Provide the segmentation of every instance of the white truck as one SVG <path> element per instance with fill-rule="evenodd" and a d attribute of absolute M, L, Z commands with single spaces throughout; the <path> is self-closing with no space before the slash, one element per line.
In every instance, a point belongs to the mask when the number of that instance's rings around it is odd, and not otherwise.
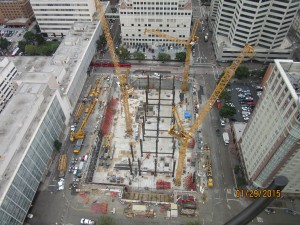
<path fill-rule="evenodd" d="M 229 134 L 227 132 L 223 132 L 223 136 L 224 144 L 227 145 L 229 144 Z"/>

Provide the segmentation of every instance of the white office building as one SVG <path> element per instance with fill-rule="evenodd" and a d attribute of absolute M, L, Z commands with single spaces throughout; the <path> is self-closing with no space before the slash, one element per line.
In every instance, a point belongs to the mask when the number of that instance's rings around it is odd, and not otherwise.
<path fill-rule="evenodd" d="M 122 39 L 123 44 L 128 45 L 145 45 L 151 46 L 154 48 L 158 46 L 173 45 L 177 45 L 172 41 L 150 34 L 144 34 L 145 28 L 150 29 L 157 29 L 166 34 L 185 40 L 189 38 L 191 26 L 192 12 L 192 4 L 191 0 L 146 0 L 142 1 L 134 0 L 121 0 L 119 9 Z"/>
<path fill-rule="evenodd" d="M 2 112 L 6 105 L 13 95 L 16 89 L 16 86 L 13 84 L 12 80 L 15 76 L 17 74 L 17 70 L 13 62 L 9 61 L 8 58 L 3 58 L 0 62 L 0 113 Z"/>
<path fill-rule="evenodd" d="M 296 194 L 300 193 L 300 136 L 300 116 L 299 112 L 300 108 L 299 100 L 300 92 L 300 63 L 289 60 L 275 60 L 275 63 L 271 64 L 268 69 L 263 80 L 263 92 L 247 125 L 239 142 L 241 156 L 244 167 L 245 173 L 249 180 L 257 187 L 266 187 L 277 175 L 285 175 L 289 180 L 289 184 L 285 187 L 284 192 Z"/>
<path fill-rule="evenodd" d="M 218 6 L 217 14 L 211 20 L 215 20 L 213 23 L 213 38 L 212 38 L 215 54 L 218 61 L 231 61 L 236 58 L 236 57 L 246 43 L 255 48 L 256 54 L 255 60 L 263 62 L 270 62 L 278 58 L 289 58 L 292 56 L 293 50 L 292 44 L 286 37 L 294 18 L 297 13 L 300 3 L 300 1 L 290 0 L 258 0 L 254 1 L 250 0 L 222 0 L 218 1 L 214 1 L 212 7 L 216 7 L 216 3 Z"/>
<path fill-rule="evenodd" d="M 64 39 L 53 56 L 49 57 L 31 56 L 21 56 L 9 58 L 14 62 L 18 72 L 13 81 L 17 84 L 17 90 L 3 111 L 0 115 L 0 220 L 0 225 L 22 225 L 25 219 L 39 185 L 46 175 L 53 152 L 53 144 L 55 140 L 59 140 L 65 128 L 68 127 L 70 116 L 74 110 L 75 106 L 87 77 L 87 71 L 96 50 L 96 43 L 101 33 L 100 21 L 84 23 L 75 23 L 71 28 L 68 35 Z"/>
<path fill-rule="evenodd" d="M 44 33 L 52 37 L 66 35 L 71 27 L 75 22 L 87 22 L 93 20 L 93 14 L 96 12 L 94 0 L 30 0 L 36 19 L 40 27 L 42 33 Z"/>

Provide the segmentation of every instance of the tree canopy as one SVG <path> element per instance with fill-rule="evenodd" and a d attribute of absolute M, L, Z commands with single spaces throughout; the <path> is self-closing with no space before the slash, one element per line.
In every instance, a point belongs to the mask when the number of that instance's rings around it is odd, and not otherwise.
<path fill-rule="evenodd" d="M 179 52 L 177 53 L 176 54 L 175 59 L 181 62 L 184 62 L 186 58 L 186 52 Z"/>
<path fill-rule="evenodd" d="M 220 109 L 219 113 L 220 117 L 227 118 L 231 117 L 236 114 L 236 108 L 226 104 L 225 103 L 221 109 Z"/>
<path fill-rule="evenodd" d="M 119 48 L 115 50 L 117 51 L 115 51 L 117 55 L 118 55 L 120 60 L 125 61 L 123 60 L 129 59 L 130 55 L 130 53 L 127 49 L 123 47 L 119 47 Z"/>
<path fill-rule="evenodd" d="M 10 42 L 5 38 L 1 37 L 0 40 L 0 48 L 3 50 L 5 50 L 10 46 L 11 42 Z"/>
<path fill-rule="evenodd" d="M 249 77 L 250 74 L 249 69 L 248 67 L 244 66 L 239 66 L 235 73 L 235 77 L 238 79 L 243 79 Z"/>
<path fill-rule="evenodd" d="M 144 60 L 145 58 L 145 54 L 141 52 L 137 51 L 133 53 L 133 55 L 134 59 L 139 60 Z"/>
<path fill-rule="evenodd" d="M 158 56 L 158 60 L 163 62 L 168 61 L 172 58 L 171 57 L 169 54 L 165 53 L 159 53 Z"/>
<path fill-rule="evenodd" d="M 34 43 L 35 39 L 36 38 L 34 33 L 30 31 L 29 31 L 25 33 L 23 37 L 28 44 L 30 43 Z"/>

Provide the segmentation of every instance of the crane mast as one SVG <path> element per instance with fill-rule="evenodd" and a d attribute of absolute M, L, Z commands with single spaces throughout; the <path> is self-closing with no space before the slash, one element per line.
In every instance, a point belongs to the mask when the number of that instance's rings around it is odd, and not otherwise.
<path fill-rule="evenodd" d="M 118 79 L 120 83 L 121 97 L 121 101 L 124 108 L 125 116 L 126 128 L 126 132 L 130 137 L 132 134 L 132 123 L 130 115 L 129 104 L 129 94 L 128 92 L 130 88 L 129 88 L 127 80 L 127 75 L 123 73 L 121 73 L 121 71 L 119 63 L 119 59 L 114 50 L 115 49 L 112 37 L 111 36 L 109 27 L 106 20 L 104 11 L 100 1 L 96 0 L 95 0 L 95 4 L 99 17 L 106 40 L 109 52 L 111 56 L 117 76 Z"/>
<path fill-rule="evenodd" d="M 204 120 L 220 95 L 235 73 L 235 72 L 246 56 L 253 58 L 255 54 L 254 48 L 249 45 L 245 45 L 245 46 L 237 57 L 228 68 L 227 67 L 224 74 L 221 78 L 218 84 L 209 98 L 199 113 L 199 114 L 195 121 L 192 125 L 189 131 L 184 131 L 184 129 L 179 126 L 173 126 L 169 129 L 168 133 L 181 141 L 177 168 L 176 170 L 175 185 L 180 186 L 181 184 L 181 180 L 188 144 L 189 141 L 197 130 L 202 124 Z M 177 109 L 173 107 L 173 113 L 178 114 Z M 179 116 L 175 116 L 175 120 L 180 120 Z M 177 124 L 180 124 L 182 122 L 176 121 Z M 181 135 L 175 135 L 179 133 Z"/>
<path fill-rule="evenodd" d="M 179 38 L 171 36 L 172 35 L 165 34 L 156 29 L 145 29 L 144 34 L 148 33 L 153 34 L 166 39 L 183 45 L 186 46 L 186 55 L 184 69 L 182 85 L 182 91 L 184 94 L 187 90 L 187 86 L 189 73 L 190 61 L 190 60 L 192 49 L 192 48 L 197 40 L 198 42 L 198 37 L 196 36 L 196 32 L 198 27 L 200 23 L 200 19 L 199 18 L 195 20 L 190 37 L 189 38 L 187 41 L 179 39 Z"/>

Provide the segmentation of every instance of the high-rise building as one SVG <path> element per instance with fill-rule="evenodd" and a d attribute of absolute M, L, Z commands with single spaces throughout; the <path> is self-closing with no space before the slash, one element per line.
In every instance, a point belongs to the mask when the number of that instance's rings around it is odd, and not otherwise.
<path fill-rule="evenodd" d="M 294 21 L 292 25 L 293 28 L 295 32 L 297 37 L 300 39 L 300 12 L 298 9 L 298 12 L 294 19 Z"/>
<path fill-rule="evenodd" d="M 90 22 L 76 22 L 70 30 L 68 35 L 64 39 L 53 56 L 19 56 L 11 58 L 18 71 L 18 75 L 13 80 L 18 86 L 17 90 L 0 115 L 0 141 L 1 145 L 0 152 L 0 225 L 22 225 L 30 208 L 39 185 L 46 177 L 54 149 L 53 144 L 55 140 L 59 140 L 63 131 L 69 122 L 70 116 L 74 110 L 87 77 L 87 70 L 96 51 L 96 43 L 102 31 L 99 20 Z"/>
<path fill-rule="evenodd" d="M 146 0 L 142 1 L 134 0 L 120 0 L 120 19 L 122 40 L 125 45 L 144 45 L 153 46 L 178 45 L 173 42 L 151 34 L 144 34 L 145 28 L 150 29 L 157 29 L 165 33 L 178 38 L 183 39 L 189 38 L 192 15 L 192 4 L 191 0 Z"/>
<path fill-rule="evenodd" d="M 8 58 L 4 58 L 1 62 L 0 60 L 0 113 L 2 112 L 6 105 L 13 95 L 16 89 L 16 85 L 13 84 L 12 79 L 16 76 L 17 72 L 17 70 L 13 62 L 9 61 Z"/>
<path fill-rule="evenodd" d="M 254 111 L 243 133 L 242 139 L 239 142 L 241 156 L 245 171 L 246 176 L 257 187 L 266 187 L 273 179 L 276 175 L 285 175 L 289 180 L 289 184 L 285 187 L 284 192 L 293 193 L 300 193 L 300 123 L 299 105 L 300 85 L 300 63 L 289 60 L 275 60 L 275 63 L 271 64 L 268 69 L 263 80 L 263 93 L 257 103 Z"/>
<path fill-rule="evenodd" d="M 68 31 L 71 27 L 76 21 L 83 22 L 92 21 L 92 17 L 96 10 L 94 0 L 41 0 L 31 0 L 31 4 L 37 21 L 40 27 L 41 31 L 49 36 L 57 36 L 66 35 Z"/>
<path fill-rule="evenodd" d="M 213 30 L 214 34 L 212 39 L 216 56 L 218 61 L 230 61 L 234 59 L 246 43 L 255 48 L 256 54 L 255 60 L 264 62 L 271 61 L 278 58 L 290 58 L 293 52 L 292 43 L 290 43 L 286 37 L 294 18 L 297 13 L 300 3 L 298 0 L 245 0 L 222 0 L 218 1 L 214 1 L 213 8 L 217 4 L 218 8 L 213 25 Z"/>
<path fill-rule="evenodd" d="M 32 21 L 34 17 L 34 14 L 29 0 L 4 0 L 0 1 L 0 23 L 10 25 L 24 26 L 28 26 Z"/>

